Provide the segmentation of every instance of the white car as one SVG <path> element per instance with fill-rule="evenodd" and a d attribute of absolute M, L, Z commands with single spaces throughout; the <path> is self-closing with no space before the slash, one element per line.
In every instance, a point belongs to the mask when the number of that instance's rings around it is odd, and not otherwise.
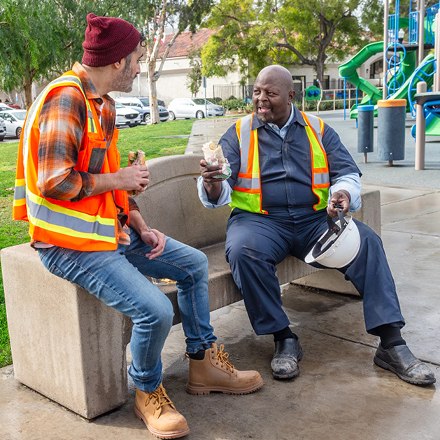
<path fill-rule="evenodd" d="M 4 139 L 6 135 L 6 126 L 4 121 L 1 117 L 0 119 L 0 141 L 1 143 Z"/>
<path fill-rule="evenodd" d="M 116 127 L 128 125 L 128 126 L 133 127 L 139 125 L 142 121 L 141 117 L 141 113 L 135 109 L 124 105 L 117 102 L 115 102 L 116 112 L 116 119 L 115 123 Z"/>
<path fill-rule="evenodd" d="M 4 120 L 6 127 L 6 136 L 14 137 L 19 138 L 21 134 L 22 128 L 27 114 L 26 110 L 11 110 L 5 111 L 0 111 L 0 118 Z"/>
<path fill-rule="evenodd" d="M 140 112 L 143 120 L 146 124 L 150 124 L 150 116 L 149 97 L 119 97 L 114 99 L 115 101 L 124 105 L 134 108 Z M 169 116 L 167 109 L 159 103 L 163 101 L 158 100 L 158 106 L 160 122 L 164 122 L 168 120 Z"/>
<path fill-rule="evenodd" d="M 213 104 L 209 101 L 202 98 L 178 98 L 171 101 L 171 102 L 168 108 L 169 115 L 169 119 L 173 120 L 177 118 L 187 118 L 185 119 L 194 118 L 201 119 L 206 117 L 217 116 L 225 116 L 225 110 L 222 106 Z"/>

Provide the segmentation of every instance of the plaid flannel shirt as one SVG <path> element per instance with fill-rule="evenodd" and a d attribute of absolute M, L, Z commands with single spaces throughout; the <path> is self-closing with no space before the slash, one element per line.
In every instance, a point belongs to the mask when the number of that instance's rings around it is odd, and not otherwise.
<path fill-rule="evenodd" d="M 75 87 L 62 87 L 54 90 L 48 95 L 39 115 L 39 121 L 40 137 L 38 155 L 38 187 L 43 196 L 59 200 L 75 202 L 91 195 L 95 185 L 95 179 L 93 174 L 74 170 L 79 153 L 84 147 L 82 138 L 85 130 L 87 112 L 83 96 Z M 97 92 L 87 73 L 80 63 L 75 63 L 72 69 L 80 79 L 86 96 L 93 104 L 100 120 L 104 138 L 110 143 L 112 139 L 115 127 L 115 107 L 113 99 L 109 95 L 100 96 Z M 130 240 L 127 225 L 123 225 L 118 220 L 119 244 L 129 244 Z M 138 210 L 137 204 L 129 194 L 129 210 Z M 36 242 L 30 243 L 37 248 Z"/>

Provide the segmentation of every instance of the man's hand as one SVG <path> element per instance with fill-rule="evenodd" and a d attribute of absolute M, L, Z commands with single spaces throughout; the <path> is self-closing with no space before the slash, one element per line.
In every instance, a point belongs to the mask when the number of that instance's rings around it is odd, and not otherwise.
<path fill-rule="evenodd" d="M 118 180 L 118 186 L 120 187 L 114 189 L 130 191 L 131 190 L 144 191 L 150 181 L 149 178 L 149 174 L 150 174 L 146 165 L 133 165 L 129 167 L 121 168 L 115 173 Z"/>
<path fill-rule="evenodd" d="M 350 194 L 345 190 L 340 190 L 333 193 L 331 197 L 330 203 L 327 207 L 327 212 L 330 217 L 334 218 L 338 218 L 338 210 L 334 206 L 334 204 L 338 204 L 342 206 L 343 210 L 343 216 L 348 212 L 350 204 Z"/>
<path fill-rule="evenodd" d="M 129 167 L 121 168 L 115 173 L 94 174 L 95 182 L 95 187 L 91 194 L 92 196 L 104 193 L 104 192 L 116 190 L 137 191 L 141 192 L 145 190 L 149 182 L 149 172 L 147 166 L 143 165 L 134 165 Z"/>
<path fill-rule="evenodd" d="M 200 162 L 200 170 L 203 181 L 204 186 L 208 195 L 208 198 L 212 200 L 216 200 L 221 196 L 222 187 L 221 182 L 226 179 L 222 178 L 218 178 L 214 177 L 221 174 L 222 165 L 207 165 L 206 160 L 202 159 Z"/>
<path fill-rule="evenodd" d="M 145 256 L 149 258 L 150 260 L 159 256 L 162 254 L 166 243 L 166 239 L 164 234 L 159 231 L 155 229 L 144 229 L 140 233 L 141 238 L 145 243 L 153 248 L 149 254 L 148 252 Z"/>

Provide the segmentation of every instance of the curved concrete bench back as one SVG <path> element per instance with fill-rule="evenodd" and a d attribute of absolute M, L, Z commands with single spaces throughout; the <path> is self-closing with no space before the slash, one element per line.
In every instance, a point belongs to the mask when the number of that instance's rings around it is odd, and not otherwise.
<path fill-rule="evenodd" d="M 123 404 L 127 399 L 127 374 L 125 349 L 130 336 L 130 320 L 102 303 L 83 289 L 52 274 L 43 267 L 36 252 L 27 244 L 3 249 L 1 255 L 7 313 L 15 376 L 19 381 L 86 418 L 93 418 Z M 147 162 L 151 175 L 151 181 L 146 192 L 136 197 L 141 213 L 149 225 L 176 239 L 203 250 L 208 257 L 210 265 L 209 289 L 211 311 L 242 299 L 234 283 L 224 256 L 225 231 L 230 208 L 206 209 L 198 199 L 196 184 L 201 156 L 184 155 L 154 159 Z M 355 216 L 380 233 L 380 206 L 379 191 L 363 193 L 363 209 Z M 315 269 L 292 257 L 288 257 L 276 268 L 281 285 L 297 278 L 306 279 Z M 342 286 L 352 284 L 345 281 L 336 270 L 328 273 L 321 281 L 328 288 L 344 290 Z M 178 313 L 175 285 L 160 287 L 170 298 Z M 176 312 L 176 323 L 181 319 Z"/>

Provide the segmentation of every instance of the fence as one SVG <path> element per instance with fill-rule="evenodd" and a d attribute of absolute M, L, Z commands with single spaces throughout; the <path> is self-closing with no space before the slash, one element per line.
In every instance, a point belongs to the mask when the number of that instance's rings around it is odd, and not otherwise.
<path fill-rule="evenodd" d="M 319 103 L 319 108 L 317 108 L 318 101 L 305 101 L 305 91 L 295 87 L 295 95 L 293 100 L 294 104 L 302 110 L 329 110 L 344 109 L 344 95 L 345 97 L 345 108 L 349 109 L 358 102 L 358 105 L 364 96 L 363 92 L 355 88 L 349 88 L 345 89 L 345 96 L 343 88 L 325 89 L 321 91 L 321 100 Z M 242 99 L 246 102 L 250 102 L 252 97 L 253 85 L 225 84 L 227 85 L 213 85 L 213 97 L 223 100 L 232 99 Z M 382 90 L 379 86 L 378 90 Z"/>
<path fill-rule="evenodd" d="M 321 91 L 321 100 L 319 103 L 319 110 L 336 110 L 337 108 L 342 109 L 344 108 L 344 89 L 327 89 Z M 364 96 L 364 93 L 355 88 L 345 89 L 345 108 L 350 109 L 355 104 L 360 102 Z M 302 109 L 315 106 L 310 104 L 317 101 L 305 101 L 304 95 L 304 91 L 299 92 L 301 93 L 295 95 L 294 103 Z"/>

